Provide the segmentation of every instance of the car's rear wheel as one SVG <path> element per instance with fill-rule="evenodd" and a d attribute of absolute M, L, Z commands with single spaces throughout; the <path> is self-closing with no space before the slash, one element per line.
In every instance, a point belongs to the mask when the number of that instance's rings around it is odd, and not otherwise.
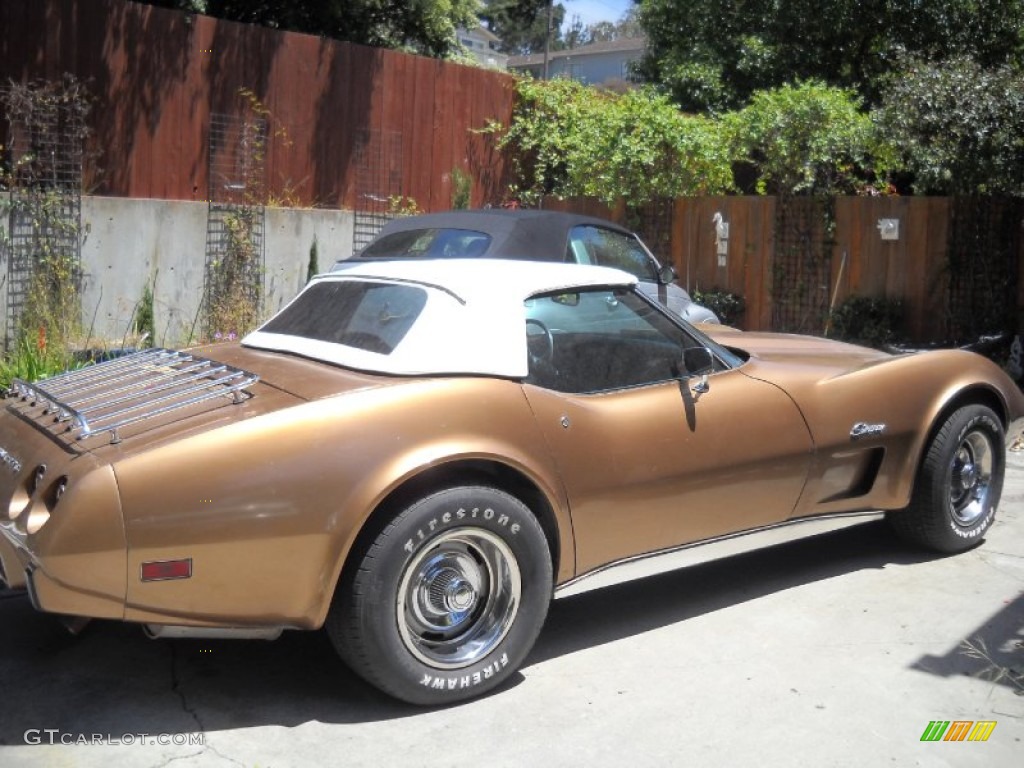
<path fill-rule="evenodd" d="M 966 550 L 978 544 L 992 524 L 1001 493 L 1005 468 L 1005 437 L 1001 422 L 991 409 L 980 405 L 970 405 L 954 411 L 933 436 L 920 467 L 910 505 L 905 510 L 889 513 L 888 518 L 897 533 L 910 542 L 937 551 L 951 553 Z"/>
<path fill-rule="evenodd" d="M 500 490 L 478 485 L 441 490 L 409 506 L 369 541 L 350 568 L 346 568 L 327 622 L 328 633 L 343 659 L 359 675 L 388 694 L 411 703 L 426 705 L 446 704 L 479 695 L 500 684 L 519 667 L 532 646 L 545 619 L 552 591 L 552 565 L 546 538 L 536 518 L 519 500 Z"/>

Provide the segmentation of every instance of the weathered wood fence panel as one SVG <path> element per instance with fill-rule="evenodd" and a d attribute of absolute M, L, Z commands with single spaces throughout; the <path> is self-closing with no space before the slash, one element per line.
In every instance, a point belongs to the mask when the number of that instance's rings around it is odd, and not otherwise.
<path fill-rule="evenodd" d="M 907 332 L 911 338 L 922 340 L 940 340 L 947 332 L 945 304 L 947 244 L 950 202 L 949 198 L 910 198 L 892 197 L 880 198 L 846 197 L 835 200 L 836 226 L 833 260 L 833 289 L 837 289 L 837 303 L 852 295 L 901 299 L 905 303 Z M 880 228 L 881 220 L 894 220 L 899 223 L 898 239 L 883 239 Z"/>
<path fill-rule="evenodd" d="M 452 171 L 460 168 L 476 180 L 471 199 L 474 204 L 499 203 L 504 184 L 504 165 L 487 138 L 476 133 L 491 119 L 508 122 L 514 97 L 514 79 L 496 72 L 293 33 L 288 33 L 117 0 L 4 0 L 0 5 L 0 82 L 59 78 L 66 72 L 87 83 L 95 101 L 90 119 L 93 134 L 87 148 L 94 160 L 86 180 L 88 193 L 123 197 L 204 200 L 209 188 L 207 156 L 211 113 L 243 115 L 252 104 L 239 93 L 246 88 L 269 112 L 271 137 L 266 148 L 267 183 L 271 198 L 309 205 L 356 208 L 359 204 L 355 164 L 365 143 L 390 133 L 400 137 L 400 192 L 427 210 L 450 205 Z"/>
<path fill-rule="evenodd" d="M 906 333 L 916 341 L 942 340 L 948 331 L 945 320 L 946 235 L 950 201 L 946 198 L 895 198 L 841 197 L 834 200 L 834 229 L 831 235 L 831 283 L 813 287 L 827 297 L 827 305 L 837 305 L 852 295 L 903 299 L 906 315 Z M 718 287 L 745 297 L 747 307 L 743 325 L 750 330 L 772 330 L 772 302 L 784 291 L 775 283 L 784 277 L 774 269 L 776 208 L 779 202 L 774 198 L 736 197 L 680 199 L 676 205 L 676 215 L 683 218 L 684 240 L 674 242 L 671 257 L 683 281 L 689 281 L 693 287 Z M 729 242 L 726 267 L 719 267 L 713 216 L 718 211 L 729 225 Z M 880 219 L 898 220 L 898 240 L 883 240 L 879 227 Z M 807 330 L 823 331 L 824 316 L 818 325 Z"/>
<path fill-rule="evenodd" d="M 704 198 L 682 198 L 676 201 L 674 212 L 676 222 L 670 259 L 678 271 L 681 283 L 690 290 L 715 288 L 729 291 L 744 297 L 747 307 L 744 320 L 747 328 L 761 330 L 771 327 L 771 306 L 768 300 L 771 288 L 771 272 L 775 210 L 775 198 L 727 197 L 708 197 Z M 714 217 L 717 213 L 730 228 L 726 253 L 719 257 Z"/>
<path fill-rule="evenodd" d="M 957 331 L 950 308 L 949 231 L 955 198 L 842 197 L 831 200 L 833 225 L 829 233 L 826 201 L 820 202 L 822 222 L 806 246 L 812 250 L 824 242 L 823 255 L 829 267 L 821 284 L 810 286 L 824 309 L 801 330 L 823 333 L 828 307 L 837 306 L 851 296 L 898 299 L 904 303 L 906 337 L 915 342 L 941 341 L 955 337 Z M 779 200 L 772 197 L 708 197 L 678 199 L 674 203 L 670 252 L 656 254 L 675 265 L 681 284 L 690 289 L 722 289 L 742 296 L 747 304 L 742 326 L 748 330 L 778 330 L 776 307 L 786 294 L 785 275 L 776 252 Z M 624 224 L 628 220 L 623 206 L 608 206 L 586 200 L 545 200 L 545 207 L 607 217 Z M 1000 329 L 1016 332 L 1021 328 L 1020 308 L 1024 306 L 1024 238 L 1010 246 L 1018 249 L 1017 272 L 1006 277 L 1014 283 L 1016 327 Z M 725 259 L 720 258 L 714 215 L 718 214 L 729 227 Z M 898 232 L 891 240 L 882 237 L 882 220 L 897 221 Z"/>
<path fill-rule="evenodd" d="M 453 181 L 461 171 L 472 180 L 471 205 L 502 204 L 508 185 L 504 162 L 490 137 L 479 132 L 489 121 L 509 122 L 515 81 L 507 75 L 404 54 L 229 22 L 116 0 L 1 0 L 0 5 L 0 82 L 57 79 L 67 72 L 87 82 L 95 100 L 91 117 L 93 161 L 86 175 L 86 192 L 117 197 L 205 200 L 210 193 L 209 152 L 211 113 L 243 116 L 254 104 L 240 93 L 246 88 L 268 112 L 271 137 L 266 148 L 266 183 L 272 201 L 363 210 L 367 198 L 382 194 L 359 183 L 360 163 L 374 152 L 386 166 L 381 172 L 396 183 L 383 192 L 411 198 L 423 210 L 442 210 L 452 205 Z M 947 198 L 839 198 L 826 204 L 820 223 L 808 226 L 806 216 L 795 236 L 779 199 L 762 197 L 683 198 L 668 206 L 670 238 L 657 238 L 658 256 L 673 263 L 687 288 L 725 289 L 746 299 L 743 326 L 754 331 L 797 326 L 801 331 L 822 332 L 829 305 L 854 295 L 903 299 L 909 337 L 916 341 L 942 340 L 964 330 L 949 307 L 986 307 L 985 301 L 1016 302 L 1005 314 L 1018 331 L 1024 298 L 1024 238 L 1011 221 L 1021 202 L 1000 206 L 992 216 L 977 216 L 978 202 L 961 207 Z M 954 221 L 963 233 L 967 216 L 991 220 L 987 250 L 998 251 L 998 269 L 1008 291 L 996 292 L 988 262 L 979 269 L 979 283 L 987 280 L 985 297 L 974 296 L 970 242 L 951 243 Z M 576 200 L 545 202 L 545 206 L 588 213 L 628 223 L 625 207 Z M 722 260 L 714 219 L 716 212 L 730 228 Z M 898 238 L 882 239 L 880 221 L 898 220 Z M 803 293 L 796 323 L 785 313 L 795 305 L 795 287 Z M 953 250 L 960 261 L 950 271 Z"/>

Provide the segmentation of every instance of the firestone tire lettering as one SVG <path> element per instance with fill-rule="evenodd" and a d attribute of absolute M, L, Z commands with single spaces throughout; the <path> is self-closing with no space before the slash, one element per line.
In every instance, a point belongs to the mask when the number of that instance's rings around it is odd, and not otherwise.
<path fill-rule="evenodd" d="M 405 552 L 412 553 L 418 543 L 424 541 L 428 534 L 436 532 L 441 527 L 446 526 L 454 522 L 459 523 L 468 517 L 471 519 L 496 520 L 497 524 L 508 529 L 511 535 L 517 535 L 521 529 L 521 524 L 512 521 L 508 514 L 502 513 L 495 518 L 496 513 L 493 509 L 487 508 L 482 511 L 478 508 L 473 509 L 469 514 L 464 508 L 460 508 L 455 511 L 444 511 L 439 518 L 432 518 L 427 524 L 427 531 L 417 530 L 415 538 L 409 538 L 404 545 Z"/>

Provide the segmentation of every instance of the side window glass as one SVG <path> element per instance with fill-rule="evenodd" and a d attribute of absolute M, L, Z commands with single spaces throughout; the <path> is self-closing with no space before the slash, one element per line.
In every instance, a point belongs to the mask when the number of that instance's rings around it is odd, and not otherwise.
<path fill-rule="evenodd" d="M 563 392 L 592 393 L 646 385 L 677 379 L 688 375 L 683 365 L 683 349 L 702 344 L 632 290 L 623 288 L 582 291 L 533 297 L 525 302 L 525 331 L 529 356 L 529 383 Z"/>
<path fill-rule="evenodd" d="M 585 241 L 578 233 L 581 228 L 577 227 L 572 230 L 567 247 L 566 257 L 565 262 L 583 264 L 594 264 Z"/>
<path fill-rule="evenodd" d="M 627 272 L 643 280 L 657 280 L 657 271 L 653 259 L 635 236 L 629 235 L 595 226 L 584 225 L 574 227 L 570 234 L 570 248 L 576 262 L 616 268 Z"/>

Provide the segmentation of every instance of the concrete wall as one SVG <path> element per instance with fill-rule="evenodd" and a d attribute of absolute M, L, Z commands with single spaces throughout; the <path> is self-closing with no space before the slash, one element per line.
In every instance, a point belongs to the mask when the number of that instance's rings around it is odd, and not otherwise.
<path fill-rule="evenodd" d="M 174 347 L 187 343 L 193 328 L 202 326 L 197 319 L 203 292 L 208 205 L 198 202 L 132 199 L 86 196 L 82 202 L 83 327 L 91 335 L 90 343 L 120 344 L 129 329 L 134 312 L 148 281 L 154 285 L 155 343 Z M 269 316 L 296 294 L 305 282 L 310 249 L 315 237 L 318 244 L 318 263 L 321 271 L 329 270 L 334 261 L 351 256 L 354 217 L 351 211 L 308 209 L 274 208 L 266 210 L 265 231 L 265 311 Z M 6 310 L 6 283 L 0 291 L 0 313 Z M 0 273 L 7 275 L 7 262 L 0 263 Z"/>

